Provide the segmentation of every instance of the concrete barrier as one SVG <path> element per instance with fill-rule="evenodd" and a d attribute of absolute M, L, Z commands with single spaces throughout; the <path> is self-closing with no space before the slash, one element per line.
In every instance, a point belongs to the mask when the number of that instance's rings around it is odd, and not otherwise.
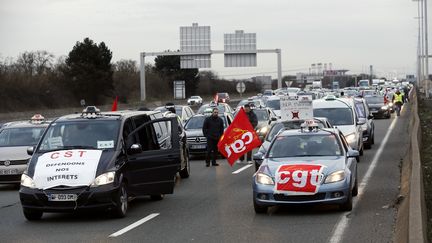
<path fill-rule="evenodd" d="M 412 108 L 411 113 L 413 120 L 412 126 L 410 130 L 411 148 L 410 147 L 411 167 L 409 191 L 409 196 L 408 237 L 409 242 L 427 242 L 427 235 L 426 237 L 427 229 L 426 218 L 427 214 L 425 204 L 423 185 L 423 178 L 420 153 L 421 133 L 418 112 L 418 100 L 417 93 L 414 88 L 410 94 L 410 101 L 412 101 Z"/>

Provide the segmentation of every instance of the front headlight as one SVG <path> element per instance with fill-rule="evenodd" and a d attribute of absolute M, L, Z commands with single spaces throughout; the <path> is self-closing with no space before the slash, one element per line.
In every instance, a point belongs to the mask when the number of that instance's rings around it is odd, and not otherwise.
<path fill-rule="evenodd" d="M 346 136 L 346 141 L 347 139 L 348 143 L 354 143 L 355 141 L 355 134 L 353 133 L 351 134 L 350 134 Z"/>
<path fill-rule="evenodd" d="M 386 110 L 388 109 L 388 106 L 384 105 L 386 106 L 382 106 L 381 109 Z"/>
<path fill-rule="evenodd" d="M 93 187 L 95 187 L 108 184 L 113 182 L 115 177 L 115 172 L 108 172 L 103 174 L 102 174 L 97 177 L 96 178 L 91 185 Z"/>
<path fill-rule="evenodd" d="M 259 129 L 258 128 L 258 133 L 262 134 L 266 134 L 268 132 L 268 128 L 269 127 L 265 126 L 263 127 Z"/>
<path fill-rule="evenodd" d="M 256 176 L 256 183 L 260 184 L 269 185 L 274 185 L 274 181 L 273 180 L 269 175 L 262 173 L 257 173 Z"/>
<path fill-rule="evenodd" d="M 390 102 L 388 105 L 388 106 L 392 107 L 393 105 L 394 104 Z"/>
<path fill-rule="evenodd" d="M 34 188 L 36 187 L 32 178 L 25 174 L 22 174 L 21 179 L 21 186 L 22 186 L 30 188 Z"/>
<path fill-rule="evenodd" d="M 342 171 L 338 171 L 331 173 L 333 174 L 328 175 L 325 181 L 325 183 L 332 183 L 341 181 L 345 179 L 345 172 L 341 170 Z"/>

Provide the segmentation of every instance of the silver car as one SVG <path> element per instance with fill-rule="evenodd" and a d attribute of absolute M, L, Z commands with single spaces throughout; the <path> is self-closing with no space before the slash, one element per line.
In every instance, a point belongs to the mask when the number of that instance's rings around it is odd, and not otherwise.
<path fill-rule="evenodd" d="M 27 166 L 28 161 L 31 156 L 27 154 L 27 148 L 33 146 L 37 145 L 41 136 L 49 124 L 49 122 L 39 120 L 35 121 L 29 120 L 31 121 L 24 121 L 10 122 L 3 125 L 0 130 L 0 184 L 20 183 L 22 173 L 23 173 Z"/>

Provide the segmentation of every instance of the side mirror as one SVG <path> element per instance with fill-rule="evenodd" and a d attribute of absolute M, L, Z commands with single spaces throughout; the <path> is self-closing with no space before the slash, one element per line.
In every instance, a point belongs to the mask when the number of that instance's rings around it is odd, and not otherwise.
<path fill-rule="evenodd" d="M 357 125 L 364 125 L 366 123 L 366 119 L 364 118 L 359 118 L 357 122 Z"/>
<path fill-rule="evenodd" d="M 258 152 L 253 155 L 253 160 L 256 161 L 262 161 L 263 159 L 264 154 L 262 152 Z"/>
<path fill-rule="evenodd" d="M 128 153 L 131 154 L 137 154 L 142 152 L 142 146 L 139 144 L 132 144 L 130 148 L 128 149 Z"/>
<path fill-rule="evenodd" d="M 369 114 L 368 119 L 373 119 L 375 117 L 371 114 Z"/>
<path fill-rule="evenodd" d="M 359 156 L 360 156 L 359 151 L 355 150 L 348 150 L 347 157 L 352 158 L 354 157 L 355 158 Z"/>
<path fill-rule="evenodd" d="M 35 147 L 31 146 L 27 148 L 27 154 L 31 156 L 32 155 L 33 155 Z"/>
<path fill-rule="evenodd" d="M 276 117 L 272 117 L 271 120 L 272 121 L 277 121 L 277 118 Z"/>

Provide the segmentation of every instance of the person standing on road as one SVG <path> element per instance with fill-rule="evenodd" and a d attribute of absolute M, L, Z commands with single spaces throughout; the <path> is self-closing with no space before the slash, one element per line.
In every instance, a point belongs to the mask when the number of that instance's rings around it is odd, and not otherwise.
<path fill-rule="evenodd" d="M 400 111 L 403 104 L 403 96 L 400 92 L 398 88 L 393 96 L 393 103 L 395 104 L 396 108 L 397 116 L 400 116 Z"/>
<path fill-rule="evenodd" d="M 404 98 L 403 96 L 404 103 L 407 103 L 409 100 L 409 91 L 410 91 L 408 87 L 409 86 L 404 86 L 403 90 L 404 92 Z"/>
<path fill-rule="evenodd" d="M 219 111 L 218 108 L 213 108 L 211 116 L 207 117 L 204 121 L 203 127 L 202 129 L 203 133 L 207 140 L 207 145 L 206 162 L 206 166 L 209 167 L 211 158 L 212 166 L 220 166 L 216 161 L 218 150 L 217 146 L 218 142 L 224 131 L 223 120 L 218 116 Z"/>
<path fill-rule="evenodd" d="M 251 109 L 250 104 L 245 104 L 244 107 L 245 112 L 248 117 L 249 120 L 252 125 L 253 129 L 255 130 L 258 124 L 258 119 L 255 113 Z M 248 152 L 247 153 L 247 163 L 251 164 L 252 162 L 252 150 Z M 240 158 L 240 163 L 243 163 L 244 159 L 244 155 L 243 154 Z"/>

